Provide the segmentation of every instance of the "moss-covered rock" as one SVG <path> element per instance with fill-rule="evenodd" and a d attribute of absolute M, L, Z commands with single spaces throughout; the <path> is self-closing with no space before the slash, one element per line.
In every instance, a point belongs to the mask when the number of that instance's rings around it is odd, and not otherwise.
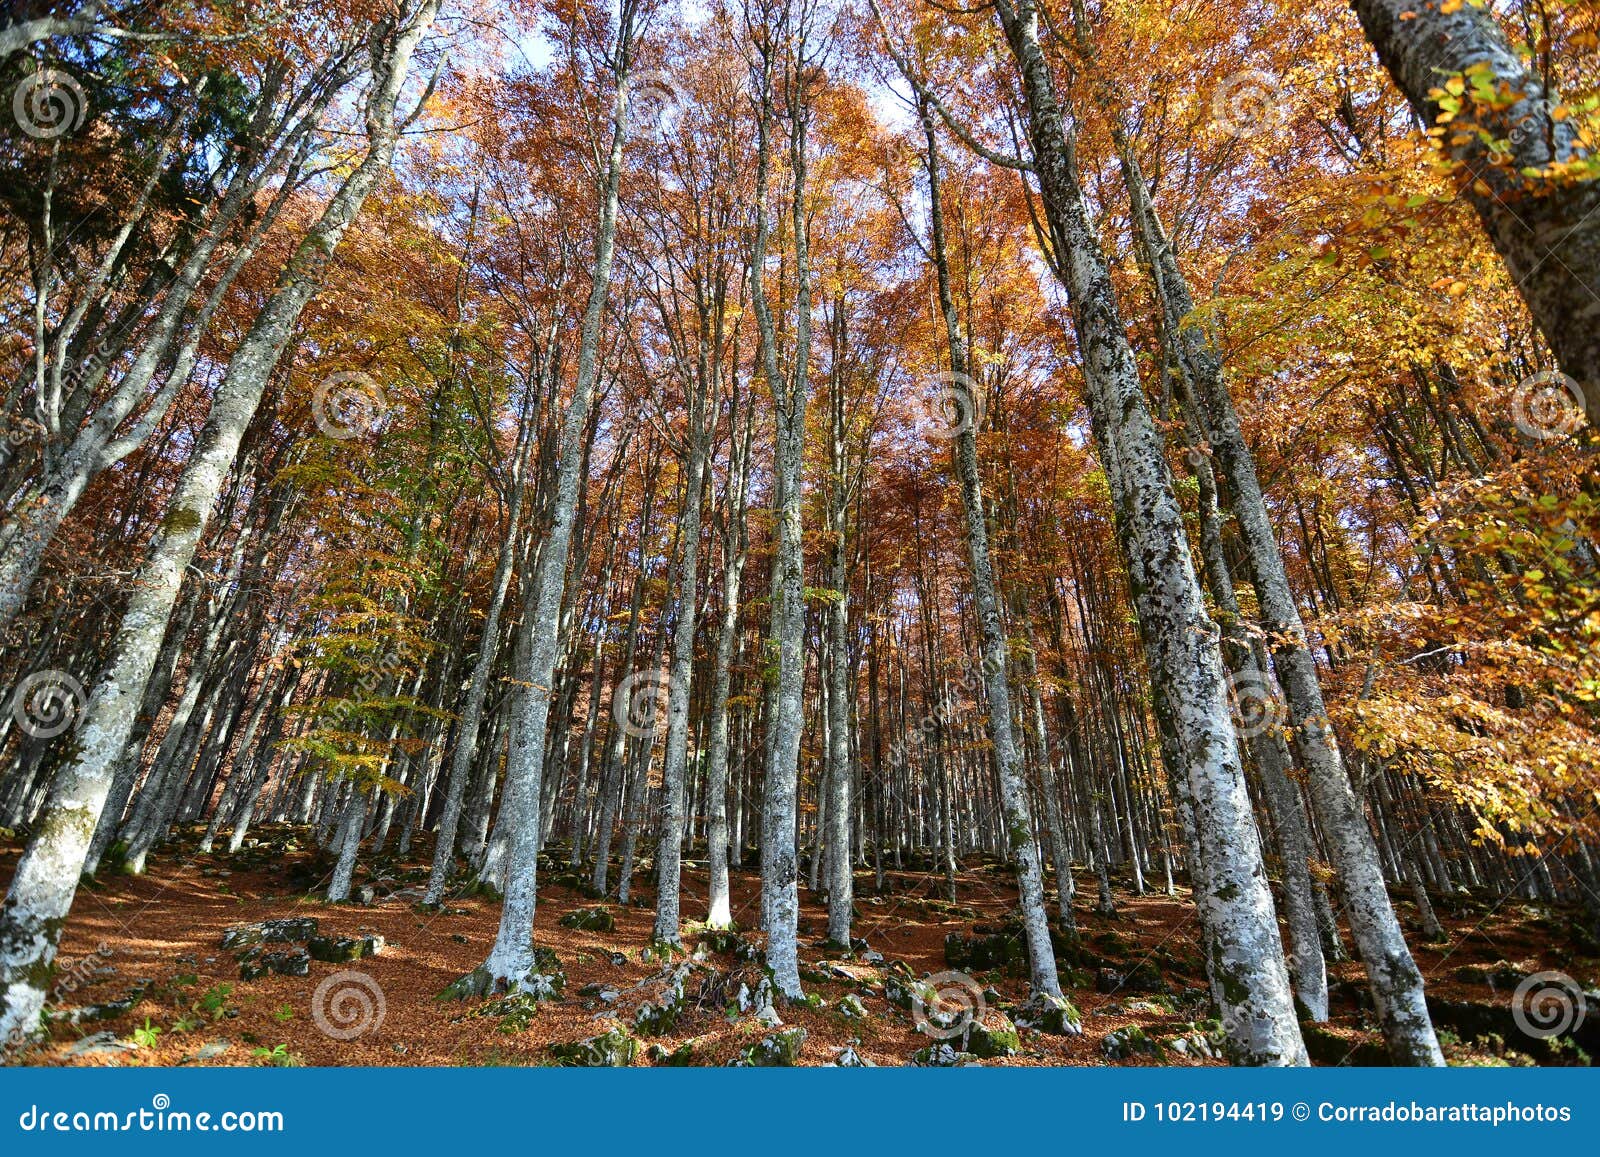
<path fill-rule="evenodd" d="M 380 953 L 385 945 L 385 940 L 380 934 L 358 937 L 342 937 L 314 936 L 307 941 L 306 949 L 311 958 L 318 961 L 333 963 L 351 962 Z"/>
<path fill-rule="evenodd" d="M 601 905 L 576 909 L 561 917 L 558 922 L 561 926 L 578 930 L 604 932 L 614 931 L 615 925 L 614 916 L 608 907 Z"/>
<path fill-rule="evenodd" d="M 1163 1053 L 1162 1045 L 1139 1026 L 1133 1025 L 1109 1032 L 1101 1042 L 1101 1051 L 1108 1059 L 1121 1060 L 1141 1055 L 1158 1059 Z"/>
<path fill-rule="evenodd" d="M 247 949 L 236 956 L 239 966 L 240 979 L 246 981 L 254 980 L 269 973 L 287 976 L 304 976 L 309 974 L 311 957 L 305 949 L 266 951 L 259 945 Z"/>
<path fill-rule="evenodd" d="M 646 1050 L 646 1059 L 654 1065 L 661 1067 L 686 1067 L 694 1065 L 695 1042 L 689 1041 L 672 1051 L 659 1044 L 651 1044 Z"/>
<path fill-rule="evenodd" d="M 550 1053 L 559 1065 L 570 1067 L 628 1067 L 633 1063 L 639 1048 L 637 1040 L 622 1026 L 618 1025 L 606 1032 L 574 1042 L 550 1045 Z"/>
<path fill-rule="evenodd" d="M 1013 1011 L 1018 1024 L 1049 1034 L 1063 1036 L 1078 1036 L 1083 1032 L 1080 1012 L 1067 998 L 1042 994 L 1037 994 Z"/>
<path fill-rule="evenodd" d="M 1020 1038 L 1016 1025 L 1003 1013 L 990 1009 L 982 1018 L 970 1020 L 961 1034 L 962 1050 L 981 1058 L 993 1058 L 1013 1055 L 1021 1050 Z"/>
<path fill-rule="evenodd" d="M 841 1049 L 831 1063 L 832 1067 L 877 1067 L 874 1062 L 860 1054 L 856 1046 L 852 1044 Z"/>
<path fill-rule="evenodd" d="M 842 1017 L 852 1020 L 864 1019 L 867 1015 L 867 1011 L 859 996 L 854 993 L 850 993 L 841 998 L 837 1006 L 837 1010 Z"/>
<path fill-rule="evenodd" d="M 659 981 L 660 989 L 656 996 L 639 1005 L 634 1014 L 633 1031 L 646 1036 L 658 1036 L 667 1033 L 675 1026 L 687 1003 L 685 983 L 689 970 L 689 965 L 681 965 L 663 975 Z"/>
<path fill-rule="evenodd" d="M 913 1053 L 910 1062 L 913 1066 L 926 1067 L 956 1067 L 978 1063 L 978 1058 L 972 1054 L 958 1050 L 947 1041 L 943 1041 L 928 1045 Z"/>
<path fill-rule="evenodd" d="M 514 1033 L 525 1031 L 538 1016 L 540 998 L 531 992 L 518 992 L 489 1002 L 472 1015 L 499 1019 L 498 1031 L 505 1033 Z"/>
<path fill-rule="evenodd" d="M 951 968 L 971 972 L 993 970 L 1003 970 L 1015 975 L 1025 975 L 1028 968 L 1028 951 L 1025 937 L 1019 928 L 1015 930 L 1008 929 L 988 935 L 967 935 L 954 931 L 945 938 L 944 952 L 946 962 Z"/>
<path fill-rule="evenodd" d="M 1302 1023 L 1301 1031 L 1309 1056 L 1317 1063 L 1330 1066 L 1387 1066 L 1391 1064 L 1387 1048 L 1379 1036 L 1372 1033 L 1345 1035 L 1335 1031 L 1325 1024 Z"/>
<path fill-rule="evenodd" d="M 919 1006 L 928 1007 L 937 1002 L 937 993 L 928 983 L 914 978 L 892 973 L 884 980 L 884 997 L 891 1005 L 911 1012 Z"/>
<path fill-rule="evenodd" d="M 239 924 L 233 925 L 224 930 L 220 946 L 225 950 L 267 943 L 303 943 L 318 935 L 319 923 L 315 917 L 298 917 Z"/>
<path fill-rule="evenodd" d="M 737 1065 L 743 1067 L 792 1067 L 796 1065 L 808 1034 L 806 1029 L 797 1026 L 784 1029 L 764 1037 L 740 1053 Z"/>

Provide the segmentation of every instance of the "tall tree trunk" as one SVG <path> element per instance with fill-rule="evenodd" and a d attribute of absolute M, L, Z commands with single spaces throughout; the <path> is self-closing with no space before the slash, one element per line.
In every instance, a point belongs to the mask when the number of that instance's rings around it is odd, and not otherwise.
<path fill-rule="evenodd" d="M 559 645 L 560 615 L 565 593 L 567 563 L 579 494 L 590 406 L 593 400 L 600 333 L 609 290 L 626 128 L 627 99 L 638 13 L 634 0 L 624 0 L 613 57 L 615 91 L 612 104 L 610 146 L 599 181 L 600 191 L 591 289 L 582 324 L 576 382 L 561 427 L 555 498 L 548 531 L 541 549 L 533 587 L 532 632 L 525 667 L 519 671 L 519 691 L 502 807 L 509 819 L 505 898 L 496 940 L 484 965 L 465 987 L 500 991 L 520 985 L 534 969 L 532 924 L 536 906 L 540 778 L 549 713 L 552 681 Z"/>

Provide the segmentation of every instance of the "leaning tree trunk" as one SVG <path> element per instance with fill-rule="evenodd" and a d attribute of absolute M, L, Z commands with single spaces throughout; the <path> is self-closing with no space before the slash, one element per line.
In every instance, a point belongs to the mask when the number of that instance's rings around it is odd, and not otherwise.
<path fill-rule="evenodd" d="M 1305 763 L 1311 798 L 1346 895 L 1348 915 L 1392 1057 L 1401 1064 L 1440 1065 L 1444 1063 L 1426 1006 L 1422 974 L 1413 961 L 1384 883 L 1381 862 L 1361 805 L 1352 788 L 1321 691 L 1317 672 L 1256 471 L 1225 381 L 1219 356 L 1201 325 L 1183 324 L 1194 308 L 1188 287 L 1155 216 L 1136 162 L 1125 149 L 1124 168 L 1166 316 L 1162 322 L 1174 341 L 1186 386 L 1194 393 L 1202 426 L 1233 497 L 1232 510 L 1257 593 L 1263 629 L 1272 641 L 1273 661 L 1282 684 L 1298 748 Z M 1242 691 L 1241 699 L 1258 698 L 1263 686 Z"/>
<path fill-rule="evenodd" d="M 50 971 L 88 847 L 106 799 L 116 759 L 122 753 L 158 653 L 181 583 L 269 378 L 303 308 L 313 296 L 339 242 L 389 163 L 398 137 L 396 107 L 413 52 L 436 16 L 439 0 L 422 0 L 402 21 L 380 23 L 374 32 L 372 85 L 365 106 L 369 148 L 359 165 L 349 174 L 286 265 L 271 296 L 231 358 L 192 457 L 183 472 L 137 576 L 106 669 L 94 687 L 73 740 L 74 752 L 58 773 L 46 812 L 17 866 L 0 918 L 0 1036 L 35 1030 L 48 991 Z"/>
<path fill-rule="evenodd" d="M 1208 967 L 1234 1056 L 1247 1063 L 1304 1065 L 1308 1059 L 1296 1020 L 1272 899 L 1265 879 L 1259 838 L 1239 762 L 1212 623 L 1203 603 L 1157 429 L 1152 423 L 1107 266 L 1083 201 L 1069 135 L 1037 32 L 1037 11 L 1032 0 L 996 0 L 996 11 L 1022 80 L 1033 159 L 1053 248 L 1053 267 L 1069 293 L 1096 437 L 1112 488 L 1161 720 L 1172 753 L 1182 766 L 1171 769 L 1194 819 L 1195 900 L 1208 942 Z"/>

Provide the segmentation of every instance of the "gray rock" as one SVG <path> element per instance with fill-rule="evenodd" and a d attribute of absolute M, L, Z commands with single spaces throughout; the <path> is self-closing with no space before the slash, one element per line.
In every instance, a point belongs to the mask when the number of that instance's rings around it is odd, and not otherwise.
<path fill-rule="evenodd" d="M 233 925 L 225 930 L 222 937 L 221 948 L 228 949 L 267 943 L 303 943 L 318 934 L 318 919 L 311 917 L 298 917 Z"/>
<path fill-rule="evenodd" d="M 137 1046 L 129 1041 L 119 1040 L 114 1032 L 102 1031 L 81 1039 L 68 1048 L 66 1055 L 75 1057 L 84 1056 L 118 1055 L 136 1050 Z"/>
<path fill-rule="evenodd" d="M 251 981 L 270 973 L 287 976 L 305 976 L 309 974 L 311 955 L 304 949 L 281 950 L 268 952 L 257 946 L 246 950 L 237 956 L 240 967 L 240 980 Z"/>
<path fill-rule="evenodd" d="M 384 937 L 375 934 L 356 938 L 344 937 L 314 936 L 308 941 L 306 947 L 311 958 L 322 962 L 337 963 L 351 962 L 380 953 L 385 946 Z"/>
<path fill-rule="evenodd" d="M 973 1054 L 957 1050 L 948 1042 L 938 1042 L 918 1050 L 912 1055 L 911 1064 L 920 1067 L 957 1067 L 976 1064 L 978 1059 Z"/>

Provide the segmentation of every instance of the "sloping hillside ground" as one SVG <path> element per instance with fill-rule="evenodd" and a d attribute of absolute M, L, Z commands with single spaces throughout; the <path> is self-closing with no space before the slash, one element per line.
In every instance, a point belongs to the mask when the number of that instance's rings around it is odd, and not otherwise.
<path fill-rule="evenodd" d="M 646 860 L 630 906 L 594 899 L 555 847 L 542 865 L 537 933 L 547 999 L 438 999 L 447 987 L 484 960 L 495 934 L 499 907 L 491 895 L 454 896 L 437 912 L 418 907 L 428 863 L 426 842 L 407 856 L 363 860 L 357 893 L 366 903 L 330 906 L 314 898 L 330 865 L 311 851 L 305 830 L 268 826 L 235 855 L 197 853 L 195 831 L 160 849 L 141 878 L 108 874 L 82 888 L 65 934 L 46 1039 L 7 1047 L 9 1063 L 56 1065 L 320 1065 L 771 1064 L 1198 1065 L 1222 1063 L 1206 996 L 1197 930 L 1186 894 L 1132 896 L 1119 880 L 1117 913 L 1107 918 L 1080 903 L 1081 940 L 1061 945 L 1063 985 L 1080 1015 L 1076 1033 L 1026 1027 L 1020 941 L 1009 933 L 1012 882 L 1004 865 L 973 859 L 961 865 L 953 904 L 940 871 L 891 871 L 880 894 L 869 870 L 858 875 L 857 941 L 849 953 L 826 947 L 824 906 L 802 888 L 802 963 L 811 1005 L 768 1005 L 755 933 L 710 935 L 688 928 L 685 954 L 664 961 L 648 950 L 652 898 Z M 1452 1064 L 1588 1064 L 1600 1029 L 1600 959 L 1570 912 L 1479 895 L 1437 899 L 1448 942 L 1413 942 Z M 1333 965 L 1334 1017 L 1306 1033 L 1317 1063 L 1382 1064 L 1385 1059 L 1355 964 Z M 754 926 L 759 883 L 749 866 L 732 877 L 736 920 Z M 704 910 L 705 863 L 690 861 L 685 880 L 685 912 Z M 1573 977 L 1587 996 L 1526 978 L 1546 971 Z M 22 844 L 0 842 L 0 878 L 9 877 Z M 1568 1032 L 1548 1039 L 1523 1032 L 1562 1026 Z M 1512 1016 L 1519 983 L 1524 1015 Z"/>

